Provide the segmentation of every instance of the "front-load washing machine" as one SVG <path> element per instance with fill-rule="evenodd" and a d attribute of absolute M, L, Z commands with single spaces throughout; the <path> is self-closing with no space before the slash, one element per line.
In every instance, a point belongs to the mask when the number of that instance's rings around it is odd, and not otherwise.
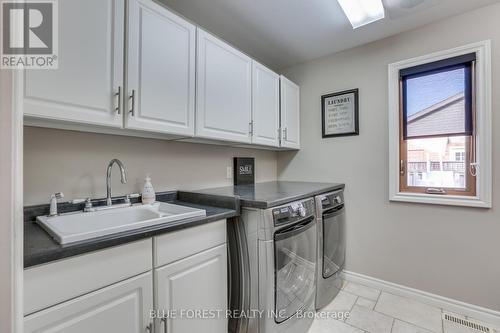
<path fill-rule="evenodd" d="M 230 306 L 238 315 L 229 321 L 229 332 L 237 333 L 306 333 L 313 322 L 314 306 L 316 294 L 317 231 L 314 199 L 310 198 L 266 209 L 243 208 L 240 217 L 228 223 L 230 258 Z"/>

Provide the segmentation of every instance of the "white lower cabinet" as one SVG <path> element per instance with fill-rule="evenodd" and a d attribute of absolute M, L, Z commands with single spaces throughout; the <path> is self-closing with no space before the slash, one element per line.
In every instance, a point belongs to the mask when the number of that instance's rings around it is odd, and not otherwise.
<path fill-rule="evenodd" d="M 180 333 L 193 332 L 216 333 L 227 332 L 227 321 L 225 317 L 227 306 L 227 262 L 226 245 L 224 244 L 164 266 L 155 270 L 155 291 L 157 298 L 157 309 L 166 314 L 165 318 L 156 322 L 157 333 Z"/>
<path fill-rule="evenodd" d="M 227 321 L 224 315 L 227 308 L 227 265 L 226 242 L 226 219 L 209 223 L 122 245 L 29 268 L 24 271 L 24 285 L 25 303 L 24 332 L 51 333 L 91 333 L 95 332 L 146 333 L 184 333 L 193 332 L 216 333 L 227 332 Z M 169 318 L 165 321 L 156 320 L 152 310 L 176 311 L 177 318 Z"/>
<path fill-rule="evenodd" d="M 24 328 L 25 333 L 33 332 L 70 333 L 109 332 L 132 333 L 143 333 L 153 329 L 150 317 L 150 310 L 153 306 L 152 274 L 149 272 L 95 291 L 25 317 Z M 68 281 L 68 283 L 78 283 L 78 281 Z"/>

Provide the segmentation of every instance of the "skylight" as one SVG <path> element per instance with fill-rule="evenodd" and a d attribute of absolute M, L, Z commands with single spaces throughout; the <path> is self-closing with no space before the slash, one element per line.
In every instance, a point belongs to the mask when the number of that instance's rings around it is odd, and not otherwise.
<path fill-rule="evenodd" d="M 381 0 L 337 0 L 339 3 L 354 29 L 358 28 L 365 25 L 369 24 L 384 18 L 385 14 L 384 8 Z"/>

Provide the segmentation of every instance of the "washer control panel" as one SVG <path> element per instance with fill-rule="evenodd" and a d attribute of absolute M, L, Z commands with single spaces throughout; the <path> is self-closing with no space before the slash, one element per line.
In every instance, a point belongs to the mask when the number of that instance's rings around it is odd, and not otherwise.
<path fill-rule="evenodd" d="M 308 200 L 294 202 L 287 205 L 276 208 L 272 210 L 272 213 L 275 226 L 293 222 L 300 220 L 314 214 L 315 211 L 314 206 L 314 199 L 306 199 Z"/>

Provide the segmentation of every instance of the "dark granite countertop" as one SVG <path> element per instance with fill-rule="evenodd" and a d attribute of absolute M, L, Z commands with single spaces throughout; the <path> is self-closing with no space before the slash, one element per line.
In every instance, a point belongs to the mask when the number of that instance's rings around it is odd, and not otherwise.
<path fill-rule="evenodd" d="M 240 207 L 250 207 L 264 209 L 280 205 L 289 202 L 344 188 L 344 184 L 303 182 L 276 181 L 248 185 L 232 186 L 190 191 L 179 191 L 165 192 L 157 194 L 157 200 L 206 210 L 206 216 L 182 220 L 138 229 L 69 244 L 63 246 L 59 244 L 35 222 L 36 216 L 47 215 L 49 211 L 49 205 L 43 205 L 24 207 L 24 264 L 25 268 L 93 251 L 115 246 L 161 234 L 240 215 Z M 82 210 L 84 204 L 74 205 L 67 203 L 62 203 L 57 206 L 60 213 Z M 104 204 L 104 199 L 93 200 L 94 207 Z M 115 203 L 120 199 L 114 199 Z"/>
<path fill-rule="evenodd" d="M 264 209 L 281 205 L 293 201 L 317 195 L 323 193 L 342 189 L 346 186 L 344 184 L 330 183 L 302 182 L 282 181 L 275 181 L 271 182 L 265 182 L 248 185 L 243 185 L 204 189 L 188 192 L 192 195 L 209 195 L 223 198 L 238 197 L 242 207 L 248 207 Z"/>
<path fill-rule="evenodd" d="M 49 205 L 42 205 L 25 207 L 24 238 L 24 264 L 25 268 L 89 252 L 123 244 L 157 235 L 232 217 L 238 216 L 240 204 L 237 197 L 213 198 L 209 196 L 185 196 L 177 192 L 165 192 L 157 195 L 157 200 L 206 210 L 206 217 L 199 217 L 161 224 L 92 239 L 69 244 L 63 246 L 59 244 L 35 222 L 36 216 L 48 214 Z M 59 205 L 59 212 L 66 212 L 80 210 L 84 207 L 63 203 Z M 96 200 L 95 204 L 99 205 L 100 200 Z"/>

